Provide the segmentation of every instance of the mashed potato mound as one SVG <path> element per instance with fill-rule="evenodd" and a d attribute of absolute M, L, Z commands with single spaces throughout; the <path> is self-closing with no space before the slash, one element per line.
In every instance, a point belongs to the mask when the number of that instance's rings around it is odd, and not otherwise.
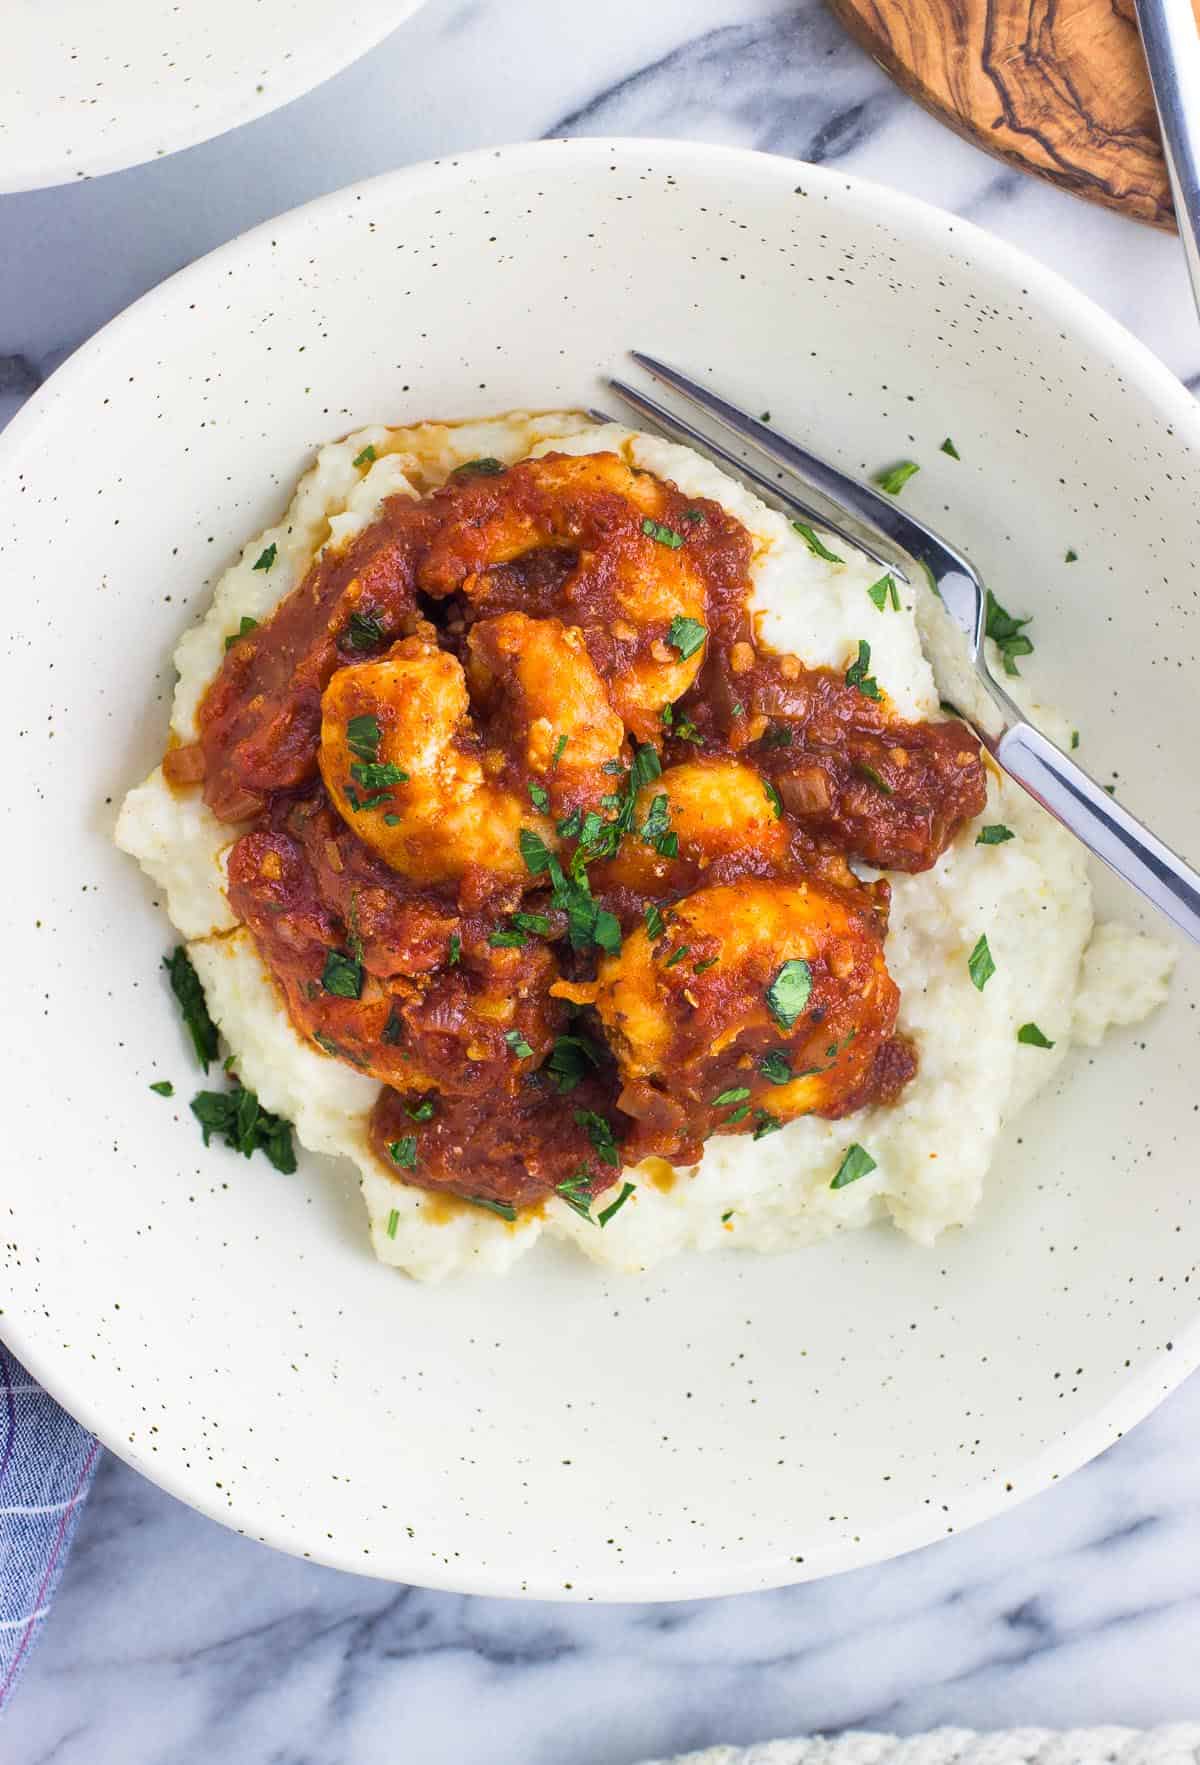
<path fill-rule="evenodd" d="M 701 1162 L 659 1188 L 640 1166 L 624 1173 L 638 1187 L 603 1232 L 556 1199 L 513 1223 L 400 1183 L 369 1152 L 368 1119 L 379 1085 L 300 1038 L 248 932 L 238 928 L 224 891 L 224 860 L 237 832 L 214 818 L 196 791 L 175 793 L 158 769 L 125 799 L 115 837 L 165 892 L 169 917 L 183 935 L 240 1075 L 266 1108 L 293 1120 L 301 1144 L 357 1163 L 377 1256 L 425 1280 L 469 1269 L 506 1270 L 543 1232 L 572 1239 L 587 1256 L 616 1270 L 639 1271 L 683 1249 L 784 1249 L 886 1218 L 923 1245 L 973 1216 L 1002 1126 L 1055 1072 L 1072 1040 L 1094 1046 L 1108 1025 L 1138 1022 L 1165 998 L 1172 958 L 1165 946 L 1114 925 L 1095 927 L 1084 850 L 1021 790 L 989 770 L 989 804 L 929 872 L 892 875 L 893 905 L 885 953 L 902 996 L 898 1027 L 919 1049 L 919 1072 L 896 1105 L 868 1109 L 842 1121 L 802 1118 L 760 1141 L 732 1135 L 710 1139 Z M 688 448 L 576 414 L 514 414 L 490 421 L 365 429 L 321 450 L 282 521 L 253 540 L 219 582 L 209 613 L 179 641 L 171 734 L 183 743 L 196 739 L 196 710 L 243 616 L 264 620 L 326 547 L 340 547 L 375 519 L 386 496 L 425 494 L 460 464 L 487 454 L 510 464 L 533 453 L 612 450 L 694 495 L 718 499 L 755 536 L 754 603 L 763 640 L 813 666 L 843 667 L 861 634 L 876 567 L 836 539 L 844 563 L 816 557 L 789 522 Z M 901 590 L 901 609 L 870 618 L 871 668 L 904 718 L 936 717 L 941 686 L 965 711 L 984 714 L 983 692 L 965 662 L 965 645 L 924 584 Z M 829 1184 L 851 1142 L 868 1147 L 877 1168 L 839 1191 Z M 996 968 L 984 992 L 969 979 L 967 956 L 985 932 Z M 1016 836 L 1000 845 L 976 845 L 978 826 L 1001 822 Z M 1016 1030 L 1036 1022 L 1054 1049 L 1021 1044 Z M 273 544 L 277 561 L 268 573 L 253 564 Z"/>

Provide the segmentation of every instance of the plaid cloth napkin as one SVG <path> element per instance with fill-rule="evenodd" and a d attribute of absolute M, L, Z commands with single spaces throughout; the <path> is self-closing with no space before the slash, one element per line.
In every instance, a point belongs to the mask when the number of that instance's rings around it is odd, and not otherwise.
<path fill-rule="evenodd" d="M 99 1456 L 99 1444 L 35 1384 L 18 1361 L 0 1345 L 0 1713 L 4 1708 L 49 1609 Z"/>

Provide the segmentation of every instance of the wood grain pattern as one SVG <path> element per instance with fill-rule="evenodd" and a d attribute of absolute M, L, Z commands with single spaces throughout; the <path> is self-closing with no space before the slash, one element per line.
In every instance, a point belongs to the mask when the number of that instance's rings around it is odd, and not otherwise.
<path fill-rule="evenodd" d="M 830 0 L 833 11 L 900 86 L 957 132 L 989 152 L 1078 194 L 1160 227 L 1173 227 L 1172 207 L 1151 90 L 1130 0 Z"/>

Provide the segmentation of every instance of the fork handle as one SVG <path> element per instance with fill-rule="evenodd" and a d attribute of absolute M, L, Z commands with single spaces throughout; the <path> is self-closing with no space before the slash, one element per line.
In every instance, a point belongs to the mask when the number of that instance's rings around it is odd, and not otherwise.
<path fill-rule="evenodd" d="M 1041 732 L 1022 719 L 988 744 L 998 764 L 1083 842 L 1091 852 L 1137 890 L 1194 941 L 1200 943 L 1200 875 L 1137 820 Z"/>

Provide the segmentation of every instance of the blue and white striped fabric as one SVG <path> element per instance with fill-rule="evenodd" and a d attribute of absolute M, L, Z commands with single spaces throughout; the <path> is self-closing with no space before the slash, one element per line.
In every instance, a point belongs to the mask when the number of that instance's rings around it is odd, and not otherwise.
<path fill-rule="evenodd" d="M 34 1383 L 19 1362 L 0 1345 L 0 1713 L 4 1709 L 49 1610 L 99 1454 L 99 1444 Z"/>

